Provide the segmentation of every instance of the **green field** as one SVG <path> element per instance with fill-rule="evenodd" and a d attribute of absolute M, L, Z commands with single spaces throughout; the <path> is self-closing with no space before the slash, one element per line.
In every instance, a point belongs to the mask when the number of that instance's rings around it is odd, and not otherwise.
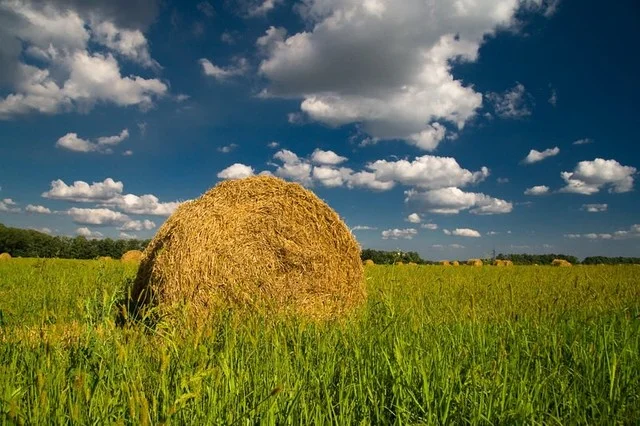
<path fill-rule="evenodd" d="M 115 325 L 121 303 L 137 267 L 114 261 L 89 261 L 14 259 L 0 263 L 0 423 L 35 424 L 69 423 L 78 424 L 514 424 L 640 424 L 640 268 L 636 266 L 571 267 L 449 268 L 434 266 L 376 266 L 366 268 L 368 304 L 341 322 L 320 324 L 223 312 L 214 322 L 196 332 L 162 323 L 151 329 L 141 324 Z"/>

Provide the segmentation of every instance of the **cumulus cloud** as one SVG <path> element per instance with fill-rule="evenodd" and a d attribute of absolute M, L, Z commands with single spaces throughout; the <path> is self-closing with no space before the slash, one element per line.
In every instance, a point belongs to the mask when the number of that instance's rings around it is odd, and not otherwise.
<path fill-rule="evenodd" d="M 481 234 L 477 231 L 472 229 L 466 228 L 458 228 L 451 231 L 445 228 L 442 232 L 446 235 L 460 236 L 463 237 L 480 238 Z"/>
<path fill-rule="evenodd" d="M 317 148 L 311 155 L 311 161 L 316 164 L 325 165 L 335 165 L 340 164 L 348 160 L 346 159 L 348 158 L 337 155 L 334 151 L 324 151 Z"/>
<path fill-rule="evenodd" d="M 248 62 L 246 58 L 236 57 L 233 64 L 226 67 L 221 67 L 212 63 L 212 62 L 205 58 L 201 58 L 199 62 L 202 68 L 204 75 L 211 77 L 219 81 L 225 81 L 238 76 L 244 75 L 248 70 Z"/>
<path fill-rule="evenodd" d="M 465 192 L 456 187 L 447 187 L 438 189 L 426 191 L 420 191 L 413 189 L 405 191 L 405 202 L 411 206 L 415 206 L 423 211 L 439 214 L 457 214 L 464 210 L 469 210 L 471 214 L 486 215 L 510 213 L 513 208 L 513 204 L 504 200 L 491 197 L 482 193 Z"/>
<path fill-rule="evenodd" d="M 46 214 L 51 214 L 52 212 L 49 208 L 39 205 L 34 205 L 30 204 L 25 207 L 25 211 L 29 213 Z"/>
<path fill-rule="evenodd" d="M 544 185 L 537 185 L 539 186 L 534 186 L 530 188 L 527 188 L 524 192 L 525 195 L 530 195 L 535 196 L 544 195 L 549 193 L 549 187 Z"/>
<path fill-rule="evenodd" d="M 76 233 L 77 235 L 82 236 L 89 239 L 100 239 L 104 237 L 105 236 L 101 233 L 97 231 L 92 231 L 87 227 L 81 227 L 76 229 Z"/>
<path fill-rule="evenodd" d="M 153 221 L 147 220 L 142 221 L 140 220 L 129 220 L 122 225 L 119 229 L 122 231 L 134 231 L 149 230 L 153 229 L 157 226 Z"/>
<path fill-rule="evenodd" d="M 278 5 L 284 1 L 282 0 L 259 0 L 257 3 L 253 2 L 254 4 L 249 7 L 248 12 L 248 16 L 255 17 L 264 16 L 272 10 Z"/>
<path fill-rule="evenodd" d="M 137 75 L 122 76 L 119 64 L 114 55 L 150 68 L 156 65 L 149 54 L 147 41 L 140 28 L 122 27 L 118 22 L 131 21 L 115 6 L 122 1 L 115 1 L 108 5 L 104 1 L 82 2 L 63 0 L 56 2 L 25 2 L 4 0 L 0 4 L 0 84 L 8 88 L 8 94 L 0 100 L 0 119 L 6 119 L 33 112 L 52 114 L 69 111 L 88 111 L 100 102 L 121 106 L 138 106 L 144 110 L 154 106 L 154 101 L 168 92 L 168 85 L 156 78 L 146 79 Z M 95 46 L 100 44 L 106 47 L 106 51 L 92 51 Z"/>
<path fill-rule="evenodd" d="M 605 187 L 608 187 L 610 193 L 621 193 L 628 192 L 633 190 L 634 179 L 637 169 L 630 166 L 624 166 L 615 160 L 606 160 L 601 158 L 597 158 L 592 161 L 582 161 L 577 164 L 573 172 L 562 172 L 561 176 L 567 185 L 560 189 L 560 192 L 575 193 L 586 195 L 595 194 Z"/>
<path fill-rule="evenodd" d="M 350 229 L 353 231 L 366 230 L 376 230 L 379 228 L 363 225 L 357 225 Z"/>
<path fill-rule="evenodd" d="M 581 210 L 592 213 L 605 212 L 608 208 L 608 204 L 583 204 Z"/>
<path fill-rule="evenodd" d="M 124 129 L 117 135 L 111 136 L 99 137 L 95 143 L 81 138 L 75 133 L 69 133 L 59 138 L 56 143 L 56 147 L 72 151 L 85 153 L 90 152 L 98 152 L 108 154 L 113 152 L 110 147 L 117 145 L 129 137 L 129 133 L 128 129 Z"/>
<path fill-rule="evenodd" d="M 147 194 L 139 196 L 132 194 L 122 194 L 124 186 L 122 182 L 116 182 L 112 178 L 108 178 L 101 182 L 96 182 L 89 184 L 83 181 L 77 181 L 70 185 L 59 179 L 51 182 L 51 189 L 41 195 L 46 198 L 77 202 L 94 202 L 107 207 L 117 208 L 125 213 L 134 214 L 143 214 L 163 216 L 168 216 L 173 213 L 181 202 L 160 202 L 157 196 L 151 194 Z"/>
<path fill-rule="evenodd" d="M 0 201 L 0 212 L 13 213 L 18 213 L 22 210 L 20 208 L 16 207 L 17 203 L 15 202 L 10 198 L 6 198 L 1 200 Z"/>
<path fill-rule="evenodd" d="M 616 231 L 612 233 L 596 233 L 572 234 L 564 234 L 564 238 L 574 239 L 578 239 L 582 238 L 592 240 L 600 239 L 609 240 L 613 239 L 617 240 L 633 238 L 640 238 L 640 224 L 634 224 L 627 229 L 621 230 Z"/>
<path fill-rule="evenodd" d="M 240 163 L 236 163 L 224 169 L 216 175 L 221 179 L 239 179 L 247 177 L 254 175 L 254 169 L 250 166 L 245 165 Z"/>
<path fill-rule="evenodd" d="M 453 76 L 451 70 L 454 63 L 476 61 L 481 43 L 499 27 L 510 25 L 521 3 L 513 0 L 466 2 L 408 0 L 400 2 L 377 0 L 358 2 L 350 0 L 307 0 L 296 9 L 310 29 L 286 36 L 281 33 L 272 43 L 259 67 L 260 73 L 270 81 L 264 96 L 294 97 L 302 98 L 300 109 L 309 118 L 335 127 L 357 122 L 362 130 L 377 139 L 402 139 L 424 149 L 434 149 L 445 132 L 445 124 L 461 129 L 482 105 L 482 95 Z"/>
<path fill-rule="evenodd" d="M 501 93 L 491 92 L 486 95 L 487 99 L 493 104 L 495 112 L 500 118 L 522 118 L 531 115 L 531 111 L 533 102 L 531 95 L 527 93 L 525 87 L 521 83 L 517 83 L 513 88 Z"/>
<path fill-rule="evenodd" d="M 103 226 L 119 224 L 131 220 L 128 216 L 119 212 L 104 208 L 72 208 L 67 211 L 68 215 L 72 217 L 73 221 L 78 224 L 95 225 L 99 225 Z"/>
<path fill-rule="evenodd" d="M 416 213 L 411 213 L 405 220 L 411 223 L 416 223 L 416 224 L 421 222 L 421 217 Z"/>
<path fill-rule="evenodd" d="M 555 148 L 550 148 L 545 150 L 541 152 L 534 149 L 530 150 L 529 154 L 522 160 L 522 164 L 532 164 L 543 160 L 550 157 L 555 156 L 561 151 L 558 147 L 553 147 Z"/>
<path fill-rule="evenodd" d="M 413 228 L 408 228 L 406 229 L 390 229 L 382 231 L 381 235 L 383 239 L 406 239 L 410 240 L 414 238 L 417 234 L 417 230 Z"/>

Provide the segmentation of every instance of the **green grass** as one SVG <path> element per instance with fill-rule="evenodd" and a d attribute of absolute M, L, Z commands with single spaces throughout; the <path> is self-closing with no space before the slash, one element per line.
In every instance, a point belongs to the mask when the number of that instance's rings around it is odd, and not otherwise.
<path fill-rule="evenodd" d="M 115 326 L 119 303 L 136 272 L 134 267 L 116 262 L 15 259 L 0 264 L 0 423 L 49 424 L 53 423 L 134 424 L 549 424 L 638 424 L 640 420 L 640 283 L 638 267 L 501 267 L 367 267 L 368 304 L 351 318 L 326 325 L 226 313 L 198 333 L 162 324 L 152 330 L 141 325 Z"/>

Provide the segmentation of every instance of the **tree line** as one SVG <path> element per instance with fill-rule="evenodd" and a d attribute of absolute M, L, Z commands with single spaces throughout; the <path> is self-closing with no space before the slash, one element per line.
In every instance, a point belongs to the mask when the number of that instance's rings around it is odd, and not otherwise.
<path fill-rule="evenodd" d="M 118 259 L 128 250 L 143 250 L 150 240 L 124 239 L 114 240 L 109 238 L 101 239 L 88 239 L 82 236 L 73 237 L 61 236 L 53 236 L 34 230 L 6 227 L 0 223 L 0 253 L 8 253 L 13 257 L 58 258 L 83 259 L 93 259 L 98 257 L 107 256 Z"/>
<path fill-rule="evenodd" d="M 53 236 L 34 230 L 6 227 L 0 223 L 0 253 L 8 253 L 14 257 L 93 259 L 98 257 L 107 256 L 117 259 L 121 257 L 124 252 L 131 250 L 144 250 L 150 240 L 126 239 L 88 239 L 82 236 L 73 237 L 61 236 Z M 501 260 L 510 260 L 517 265 L 549 265 L 555 259 L 563 259 L 575 264 L 595 265 L 600 264 L 640 264 L 640 258 L 632 257 L 609 257 L 599 256 L 587 257 L 581 262 L 574 256 L 559 254 L 501 254 L 495 257 Z M 360 253 L 363 261 L 370 259 L 377 264 L 394 264 L 398 262 L 422 264 L 436 264 L 434 261 L 422 259 L 417 252 L 389 251 L 365 249 Z M 481 259 L 486 263 L 490 263 L 494 259 Z M 457 259 L 463 264 L 467 259 Z"/>

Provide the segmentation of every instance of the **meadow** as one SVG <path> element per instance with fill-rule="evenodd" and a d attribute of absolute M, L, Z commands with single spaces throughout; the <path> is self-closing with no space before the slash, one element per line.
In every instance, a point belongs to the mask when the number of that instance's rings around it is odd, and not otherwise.
<path fill-rule="evenodd" d="M 640 266 L 577 266 L 569 268 L 523 266 L 507 267 L 374 266 L 366 268 L 368 304 L 348 318 L 326 324 L 225 311 L 197 330 L 169 324 L 118 323 L 122 302 L 136 272 L 136 265 L 112 261 L 14 259 L 0 263 L 0 424 L 294 424 L 640 424 Z"/>

